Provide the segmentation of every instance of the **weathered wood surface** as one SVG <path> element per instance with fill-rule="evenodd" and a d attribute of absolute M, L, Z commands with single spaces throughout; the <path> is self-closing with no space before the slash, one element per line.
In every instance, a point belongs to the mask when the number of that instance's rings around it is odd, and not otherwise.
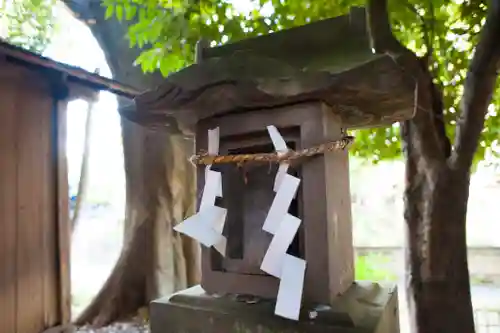
<path fill-rule="evenodd" d="M 41 72 L 0 59 L 0 243 L 0 325 L 0 332 L 19 333 L 38 333 L 52 326 L 70 321 L 69 233 L 65 232 L 69 226 L 68 216 L 67 171 L 65 167 L 65 138 L 64 134 L 65 118 L 57 110 L 63 103 L 55 103 L 53 98 L 54 88 L 49 78 Z"/>
<path fill-rule="evenodd" d="M 183 126 L 188 128 L 200 120 L 228 113 L 262 109 L 319 100 L 331 106 L 333 111 L 339 115 L 345 128 L 359 128 L 385 125 L 411 118 L 414 112 L 414 96 L 415 84 L 413 78 L 403 72 L 395 59 L 388 56 L 376 56 L 359 66 L 340 73 L 332 73 L 325 71 L 304 71 L 270 58 L 255 56 L 247 52 L 238 52 L 226 58 L 210 58 L 200 64 L 196 64 L 171 75 L 156 89 L 138 96 L 135 100 L 135 109 L 122 111 L 123 115 L 143 125 L 161 125 L 171 123 L 175 118 Z"/>
<path fill-rule="evenodd" d="M 58 295 L 59 277 L 58 262 L 56 205 L 53 154 L 52 120 L 53 104 L 50 88 L 46 82 L 38 76 L 19 66 L 12 66 L 0 61 L 0 228 L 0 327 L 0 332 L 21 333 L 37 333 L 61 321 Z"/>

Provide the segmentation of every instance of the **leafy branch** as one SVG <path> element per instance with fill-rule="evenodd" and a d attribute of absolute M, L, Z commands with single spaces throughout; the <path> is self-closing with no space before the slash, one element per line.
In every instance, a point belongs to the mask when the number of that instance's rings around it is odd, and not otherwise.
<path fill-rule="evenodd" d="M 468 170 L 473 161 L 476 148 L 478 145 L 480 136 L 484 126 L 484 122 L 495 88 L 500 66 L 500 43 L 498 43 L 498 36 L 500 36 L 500 0 L 492 0 L 489 6 L 488 14 L 472 59 L 467 74 L 464 85 L 464 92 L 461 103 L 462 112 L 457 125 L 457 130 L 455 142 L 455 149 L 453 157 L 454 166 L 459 168 Z"/>
<path fill-rule="evenodd" d="M 406 70 L 415 77 L 417 84 L 416 99 L 416 113 L 412 121 L 415 125 L 417 129 L 416 133 L 417 139 L 413 142 L 428 163 L 443 163 L 447 154 L 446 144 L 448 139 L 445 134 L 444 123 L 438 119 L 443 110 L 436 110 L 435 95 L 428 93 L 435 91 L 435 87 L 433 83 L 433 78 L 421 58 L 417 57 L 415 53 L 404 46 L 397 40 L 393 33 L 389 19 L 389 12 L 386 0 L 370 0 L 368 3 L 368 24 L 373 48 L 378 53 L 384 53 L 389 54 L 395 58 L 401 64 L 402 68 Z"/>

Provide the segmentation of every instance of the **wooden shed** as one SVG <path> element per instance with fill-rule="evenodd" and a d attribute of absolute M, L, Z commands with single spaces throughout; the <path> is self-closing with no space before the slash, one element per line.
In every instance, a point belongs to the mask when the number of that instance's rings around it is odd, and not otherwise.
<path fill-rule="evenodd" d="M 130 98 L 137 94 L 134 90 L 82 69 L 59 63 L 0 41 L 0 333 L 39 333 L 52 326 L 68 323 L 70 319 L 70 276 L 69 269 L 70 247 L 70 232 L 66 154 L 66 106 L 69 100 L 79 98 L 87 99 L 103 89 Z"/>

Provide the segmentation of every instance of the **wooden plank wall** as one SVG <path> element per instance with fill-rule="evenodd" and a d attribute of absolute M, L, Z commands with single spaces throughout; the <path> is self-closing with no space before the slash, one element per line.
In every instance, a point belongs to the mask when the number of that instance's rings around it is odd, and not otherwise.
<path fill-rule="evenodd" d="M 53 104 L 49 87 L 41 74 L 0 61 L 0 332 L 11 333 L 39 333 L 49 327 L 62 322 L 60 291 L 62 290 L 60 279 L 58 219 L 57 214 L 57 163 L 55 159 L 53 133 L 54 129 Z"/>

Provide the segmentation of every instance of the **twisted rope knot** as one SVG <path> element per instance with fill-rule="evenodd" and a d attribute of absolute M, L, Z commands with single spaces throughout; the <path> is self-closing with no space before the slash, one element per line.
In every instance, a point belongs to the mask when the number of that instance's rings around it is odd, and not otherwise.
<path fill-rule="evenodd" d="M 333 141 L 297 151 L 291 150 L 285 153 L 268 153 L 246 154 L 224 155 L 210 155 L 205 151 L 201 151 L 196 155 L 194 155 L 189 159 L 192 164 L 197 165 L 226 164 L 234 163 L 240 166 L 248 162 L 281 163 L 285 162 L 290 163 L 299 159 L 313 157 L 313 156 L 337 150 L 344 150 L 348 148 L 354 140 L 354 137 L 350 136 L 344 136 L 339 140 Z"/>

